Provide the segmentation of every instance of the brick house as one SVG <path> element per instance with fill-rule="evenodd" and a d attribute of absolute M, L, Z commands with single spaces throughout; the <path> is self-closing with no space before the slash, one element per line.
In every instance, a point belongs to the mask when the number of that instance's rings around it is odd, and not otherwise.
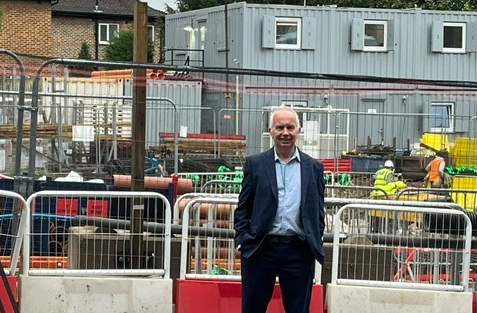
<path fill-rule="evenodd" d="M 108 43 L 109 34 L 116 29 L 122 29 L 133 26 L 135 0 L 0 0 L 1 19 L 0 28 L 0 48 L 11 51 L 18 55 L 28 70 L 33 71 L 46 60 L 55 57 L 76 58 L 84 41 L 89 44 L 93 58 L 102 59 L 104 48 Z M 154 60 L 159 62 L 161 53 L 160 34 L 157 25 L 157 20 L 165 14 L 149 7 L 149 30 L 154 36 Z M 15 63 L 9 56 L 0 55 L 0 63 Z"/>
<path fill-rule="evenodd" d="M 52 55 L 52 37 L 51 6 L 58 0 L 2 0 L 0 3 L 1 18 L 0 39 L 0 48 L 11 51 L 18 55 L 22 60 L 26 67 L 36 67 L 43 62 L 43 58 L 46 58 Z M 11 57 L 1 56 L 1 62 L 13 63 Z"/>
<path fill-rule="evenodd" d="M 56 57 L 77 58 L 82 44 L 85 41 L 89 46 L 93 59 L 101 60 L 104 56 L 105 47 L 109 44 L 110 37 L 117 31 L 133 27 L 134 15 L 134 5 L 137 0 L 59 0 L 51 6 L 52 42 L 53 44 L 51 54 Z M 148 31 L 152 35 L 154 43 L 154 61 L 159 62 L 161 53 L 160 34 L 157 21 L 165 14 L 150 7 L 148 8 L 149 22 Z"/>

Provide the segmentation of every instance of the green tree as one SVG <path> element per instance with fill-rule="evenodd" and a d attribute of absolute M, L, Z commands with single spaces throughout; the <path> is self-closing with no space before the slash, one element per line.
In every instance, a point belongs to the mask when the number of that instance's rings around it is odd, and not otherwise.
<path fill-rule="evenodd" d="M 82 77 L 90 77 L 91 73 L 94 69 L 94 66 L 78 65 L 77 66 L 71 67 L 71 76 Z M 77 58 L 81 60 L 91 60 L 93 59 L 90 51 L 90 46 L 85 42 L 83 42 L 81 46 L 80 51 Z"/>
<path fill-rule="evenodd" d="M 90 46 L 85 42 L 83 42 L 81 46 L 80 51 L 78 55 L 78 59 L 88 60 L 92 60 L 92 56 L 90 50 Z"/>
<path fill-rule="evenodd" d="M 106 48 L 105 55 L 107 60 L 116 61 L 128 61 L 132 62 L 133 60 L 134 30 L 120 30 L 118 36 L 111 39 L 109 44 Z M 148 38 L 147 50 L 147 62 L 151 63 L 153 62 L 154 50 L 153 43 L 151 38 Z"/>
<path fill-rule="evenodd" d="M 165 46 L 165 19 L 166 18 L 162 17 L 157 20 L 156 26 L 159 32 L 160 48 L 161 50 L 159 58 L 159 63 L 164 63 L 164 57 L 165 57 L 163 49 Z M 168 10 L 173 10 L 168 12 L 170 14 L 174 13 L 174 10 L 168 6 Z"/>

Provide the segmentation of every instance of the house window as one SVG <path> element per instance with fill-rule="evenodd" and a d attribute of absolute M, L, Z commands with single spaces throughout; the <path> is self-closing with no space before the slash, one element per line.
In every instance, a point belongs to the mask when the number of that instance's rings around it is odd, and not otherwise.
<path fill-rule="evenodd" d="M 432 103 L 430 113 L 430 127 L 431 132 L 454 132 L 453 119 L 454 103 Z"/>
<path fill-rule="evenodd" d="M 364 36 L 363 51 L 386 51 L 387 43 L 387 21 L 373 21 L 365 20 L 363 24 L 364 28 Z"/>
<path fill-rule="evenodd" d="M 301 49 L 301 18 L 281 18 L 277 17 L 275 20 L 275 48 L 292 49 Z"/>
<path fill-rule="evenodd" d="M 148 37 L 151 38 L 151 41 L 154 41 L 154 26 L 152 25 L 148 25 Z"/>
<path fill-rule="evenodd" d="M 119 24 L 101 24 L 100 22 L 99 27 L 99 43 L 102 44 L 109 44 L 110 40 L 115 36 L 118 36 L 119 30 Z"/>
<path fill-rule="evenodd" d="M 456 53 L 465 53 L 465 43 L 466 23 L 449 23 L 443 22 L 443 52 Z"/>

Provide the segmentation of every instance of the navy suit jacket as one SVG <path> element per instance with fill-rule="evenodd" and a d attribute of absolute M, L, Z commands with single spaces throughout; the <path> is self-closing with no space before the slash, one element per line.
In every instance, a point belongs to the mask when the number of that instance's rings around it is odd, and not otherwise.
<path fill-rule="evenodd" d="M 244 169 L 244 178 L 242 182 L 242 188 L 239 198 L 238 206 L 234 213 L 235 246 L 241 245 L 240 250 L 243 257 L 248 258 L 254 253 L 272 228 L 278 205 L 278 191 L 274 155 L 274 148 L 246 158 Z M 324 198 L 325 183 L 323 176 L 323 164 L 299 150 L 301 161 L 301 197 L 300 212 L 306 238 L 316 259 L 323 265 L 324 259 L 324 252 L 322 239 L 325 225 Z"/>

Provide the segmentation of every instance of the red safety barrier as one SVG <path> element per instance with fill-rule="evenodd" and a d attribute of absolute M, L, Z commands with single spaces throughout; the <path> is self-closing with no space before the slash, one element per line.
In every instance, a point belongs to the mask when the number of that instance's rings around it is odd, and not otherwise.
<path fill-rule="evenodd" d="M 6 313 L 13 313 L 15 312 L 10 301 L 8 294 L 2 279 L 0 279 L 0 300 L 2 303 L 4 307 Z M 18 301 L 17 296 L 17 277 L 15 276 L 7 276 L 7 279 L 13 294 L 14 298 Z"/>
<path fill-rule="evenodd" d="M 472 311 L 472 313 L 477 313 L 477 292 L 474 292 L 473 295 Z"/>
<path fill-rule="evenodd" d="M 176 284 L 176 295 L 175 301 L 176 313 L 241 313 L 241 283 L 234 281 L 188 280 L 177 279 Z M 319 313 L 323 313 L 323 285 L 314 285 L 310 308 L 310 312 Z M 268 308 L 267 313 L 285 313 L 283 308 L 280 289 L 277 283 Z"/>
<path fill-rule="evenodd" d="M 336 170 L 339 172 L 351 172 L 352 170 L 352 160 L 350 159 L 336 159 L 338 160 L 332 159 L 320 159 L 320 160 L 324 166 L 324 170 L 327 171 L 335 172 L 335 161 L 337 162 L 337 166 Z"/>

